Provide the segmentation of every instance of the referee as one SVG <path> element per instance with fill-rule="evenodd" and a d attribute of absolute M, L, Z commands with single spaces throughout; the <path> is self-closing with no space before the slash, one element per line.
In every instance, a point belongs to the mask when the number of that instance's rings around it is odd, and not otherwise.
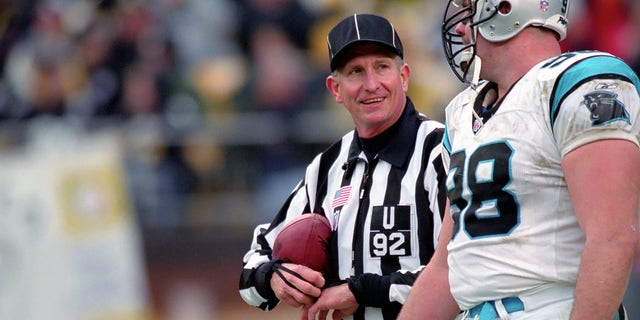
<path fill-rule="evenodd" d="M 285 201 L 271 223 L 257 226 L 250 251 L 244 257 L 240 285 L 240 294 L 247 304 L 271 311 L 281 300 L 294 307 L 302 307 L 303 317 L 325 319 L 332 311 L 334 318 L 359 319 L 395 319 L 417 276 L 433 254 L 443 215 L 445 200 L 445 174 L 441 161 L 441 144 L 443 125 L 417 112 L 407 93 L 411 68 L 404 62 L 402 44 L 392 24 L 383 17 L 367 14 L 355 14 L 339 22 L 328 34 L 328 43 L 331 73 L 326 80 L 326 86 L 337 102 L 343 105 L 351 115 L 355 128 L 315 158 L 307 167 L 305 176 Z M 272 259 L 271 247 L 276 236 L 286 222 L 302 214 L 311 212 L 324 214 L 332 224 L 331 268 L 325 275 L 305 267 Z"/>

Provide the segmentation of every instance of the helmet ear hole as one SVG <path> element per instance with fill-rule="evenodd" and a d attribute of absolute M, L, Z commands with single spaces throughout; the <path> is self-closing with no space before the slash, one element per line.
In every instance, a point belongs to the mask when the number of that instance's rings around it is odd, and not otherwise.
<path fill-rule="evenodd" d="M 498 6 L 498 10 L 500 14 L 505 15 L 510 13 L 512 9 L 511 3 L 508 1 L 501 1 Z"/>

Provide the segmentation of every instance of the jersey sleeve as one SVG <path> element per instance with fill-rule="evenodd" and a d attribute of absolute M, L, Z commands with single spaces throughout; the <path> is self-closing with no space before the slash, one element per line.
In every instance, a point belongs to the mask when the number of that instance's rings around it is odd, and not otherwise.
<path fill-rule="evenodd" d="M 606 139 L 622 139 L 631 141 L 637 145 L 640 137 L 640 126 L 638 122 L 640 103 L 638 78 L 628 65 L 613 56 L 596 56 L 582 61 L 571 67 L 561 75 L 556 83 L 555 96 L 551 103 L 551 123 L 558 146 L 562 156 L 581 146 L 594 141 Z"/>
<path fill-rule="evenodd" d="M 239 288 L 240 295 L 247 304 L 266 310 L 271 310 L 280 302 L 273 292 L 270 287 L 269 281 L 272 274 L 270 261 L 271 263 L 272 246 L 277 234 L 284 226 L 286 222 L 303 213 L 307 207 L 308 201 L 308 197 L 303 179 L 296 187 L 289 196 L 280 210 L 271 223 L 258 225 L 254 230 L 250 250 L 243 256 L 243 268 L 240 279 Z"/>
<path fill-rule="evenodd" d="M 447 194 L 446 181 L 447 173 L 443 160 L 445 149 L 443 146 L 444 136 L 444 128 L 441 124 L 438 129 L 433 131 L 439 133 L 433 138 L 439 142 L 432 148 L 428 152 L 427 165 L 424 173 L 423 182 L 425 191 L 428 197 L 429 212 L 433 214 L 434 228 L 432 233 L 433 237 L 434 250 L 437 244 L 438 236 L 441 228 L 441 224 L 444 214 Z"/>

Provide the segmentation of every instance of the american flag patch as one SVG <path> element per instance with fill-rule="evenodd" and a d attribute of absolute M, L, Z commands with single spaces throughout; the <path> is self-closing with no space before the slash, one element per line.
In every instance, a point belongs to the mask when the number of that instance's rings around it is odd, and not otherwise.
<path fill-rule="evenodd" d="M 332 209 L 337 207 L 342 206 L 348 201 L 351 194 L 352 187 L 350 186 L 344 186 L 337 190 L 331 203 L 331 207 Z"/>

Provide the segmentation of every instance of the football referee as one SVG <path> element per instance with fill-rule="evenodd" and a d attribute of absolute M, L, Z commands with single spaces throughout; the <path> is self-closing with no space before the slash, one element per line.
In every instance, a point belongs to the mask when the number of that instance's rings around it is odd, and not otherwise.
<path fill-rule="evenodd" d="M 369 14 L 355 14 L 339 22 L 327 35 L 331 73 L 326 79 L 326 86 L 337 102 L 343 105 L 351 115 L 355 128 L 316 157 L 307 167 L 305 175 L 270 223 L 256 226 L 251 248 L 244 257 L 240 285 L 240 294 L 247 304 L 271 311 L 281 300 L 294 307 L 301 307 L 301 318 L 324 319 L 331 315 L 335 318 L 356 319 L 395 319 L 417 276 L 434 252 L 443 216 L 446 193 L 445 180 L 441 157 L 442 124 L 418 112 L 406 93 L 409 85 L 410 67 L 404 62 L 402 42 L 392 24 L 385 18 Z M 331 223 L 330 269 L 323 273 L 302 266 L 275 259 L 271 256 L 273 240 L 287 222 L 304 213 L 317 213 L 325 215 Z"/>

